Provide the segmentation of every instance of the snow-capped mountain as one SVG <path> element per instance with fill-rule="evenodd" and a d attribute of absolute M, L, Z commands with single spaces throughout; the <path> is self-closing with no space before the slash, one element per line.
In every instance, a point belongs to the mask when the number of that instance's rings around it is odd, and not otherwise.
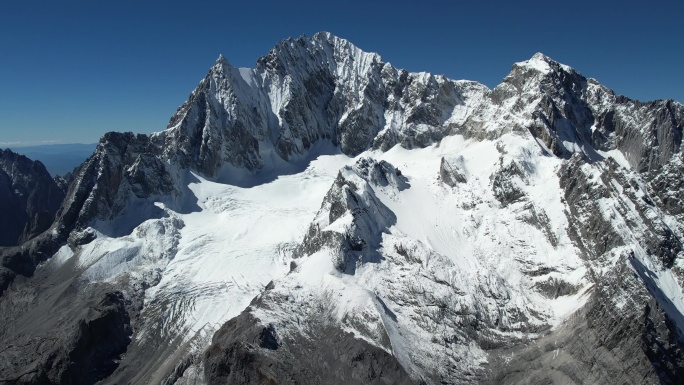
<path fill-rule="evenodd" d="M 684 107 L 675 101 L 638 102 L 619 96 L 590 78 L 541 54 L 514 65 L 510 74 L 493 91 L 478 83 L 403 71 L 329 33 L 281 41 L 251 69 L 232 67 L 222 55 L 161 132 L 150 135 L 106 133 L 92 156 L 77 169 L 53 226 L 20 247 L 0 249 L 6 271 L 1 299 L 0 380 L 16 383 L 307 383 L 446 383 L 677 383 L 684 375 L 683 219 L 681 147 Z M 12 270 L 9 261 L 22 261 L 23 270 Z"/>

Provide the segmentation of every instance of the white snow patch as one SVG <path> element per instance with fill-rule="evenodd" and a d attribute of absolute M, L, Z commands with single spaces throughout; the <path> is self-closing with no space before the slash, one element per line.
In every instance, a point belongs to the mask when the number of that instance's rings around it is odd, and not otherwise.
<path fill-rule="evenodd" d="M 238 69 L 239 73 L 243 80 L 251 87 L 255 87 L 254 74 L 254 70 L 250 68 L 246 68 L 242 67 Z"/>
<path fill-rule="evenodd" d="M 539 53 L 537 53 L 530 59 L 526 61 L 515 63 L 516 66 L 526 67 L 532 69 L 536 70 L 544 74 L 550 73 L 551 69 L 549 65 L 545 59 L 545 56 Z"/>
<path fill-rule="evenodd" d="M 198 211 L 185 214 L 177 213 L 161 205 L 170 217 L 147 220 L 136 227 L 130 235 L 114 238 L 99 233 L 96 240 L 83 246 L 78 262 L 86 271 L 83 276 L 92 281 L 114 280 L 128 272 L 143 280 L 151 280 L 152 286 L 145 293 L 146 310 L 163 312 L 157 317 L 164 320 L 163 333 L 180 333 L 186 340 L 200 331 L 212 331 L 231 318 L 239 314 L 270 280 L 284 276 L 289 270 L 290 253 L 293 245 L 300 241 L 339 169 L 353 160 L 343 155 L 321 155 L 295 174 L 274 176 L 287 170 L 275 166 L 261 174 L 243 173 L 237 180 L 250 183 L 249 188 L 215 182 L 194 174 L 189 188 L 197 199 Z M 144 338 L 152 331 L 142 330 L 139 338 Z"/>

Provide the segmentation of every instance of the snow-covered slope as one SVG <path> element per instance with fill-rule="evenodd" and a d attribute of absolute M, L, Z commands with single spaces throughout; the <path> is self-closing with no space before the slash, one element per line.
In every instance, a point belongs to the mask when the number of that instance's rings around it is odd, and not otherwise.
<path fill-rule="evenodd" d="M 486 349 L 536 338 L 539 332 L 555 326 L 586 302 L 591 285 L 586 276 L 586 269 L 566 232 L 567 222 L 555 172 L 560 165 L 559 159 L 545 157 L 535 143 L 508 134 L 496 141 L 474 142 L 457 137 L 446 138 L 439 145 L 410 151 L 397 147 L 385 153 L 373 152 L 362 154 L 355 166 L 342 169 L 304 241 L 305 256 L 296 262 L 298 267 L 263 294 L 252 315 L 266 325 L 272 325 L 280 338 L 296 340 L 290 333 L 307 334 L 306 325 L 327 316 L 345 330 L 393 354 L 412 377 L 430 382 L 449 380 L 474 381 L 487 361 Z M 513 162 L 525 162 L 525 183 L 520 183 L 524 196 L 504 210 L 492 187 L 496 173 Z M 446 156 L 458 158 L 467 172 L 467 181 L 455 187 L 446 186 L 439 178 L 440 160 Z M 317 313 L 322 305 L 330 315 Z"/>
<path fill-rule="evenodd" d="M 479 83 L 403 71 L 329 33 L 282 41 L 251 69 L 233 67 L 221 56 L 173 117 L 167 130 L 151 135 L 105 134 L 93 155 L 78 169 L 53 227 L 21 248 L 0 250 L 4 260 L 53 256 L 29 277 L 20 277 L 0 298 L 5 348 L 0 354 L 2 379 L 19 378 L 18 382 L 193 383 L 522 383 L 526 381 L 566 383 L 673 383 L 684 374 L 682 270 L 682 134 L 684 106 L 671 100 L 642 103 L 617 96 L 597 82 L 541 54 L 515 65 L 501 84 L 491 91 Z M 59 329 L 58 343 L 43 344 Z"/>

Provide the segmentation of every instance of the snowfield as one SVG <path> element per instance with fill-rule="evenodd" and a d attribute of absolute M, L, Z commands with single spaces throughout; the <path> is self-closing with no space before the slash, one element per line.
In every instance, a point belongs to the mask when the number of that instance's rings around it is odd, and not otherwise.
<path fill-rule="evenodd" d="M 424 149 L 407 150 L 397 146 L 388 152 L 368 151 L 354 158 L 339 154 L 321 155 L 310 161 L 302 171 L 276 162 L 259 174 L 227 168 L 215 180 L 228 180 L 245 188 L 210 180 L 194 173 L 186 179 L 199 209 L 188 213 L 177 213 L 157 201 L 167 216 L 144 221 L 127 236 L 111 238 L 99 232 L 96 240 L 85 246 L 76 256 L 87 281 L 114 281 L 128 274 L 137 286 L 146 286 L 143 311 L 149 315 L 137 338 L 143 340 L 154 333 L 190 340 L 199 337 L 205 343 L 222 324 L 241 313 L 271 280 L 276 282 L 276 290 L 300 293 L 294 296 L 296 306 L 312 306 L 311 301 L 323 296 L 334 297 L 336 320 L 360 337 L 386 349 L 418 373 L 434 368 L 430 357 L 440 357 L 430 340 L 446 337 L 457 330 L 435 331 L 437 325 L 427 317 L 415 318 L 428 303 L 407 304 L 395 293 L 427 287 L 433 300 L 443 300 L 466 311 L 485 311 L 511 338 L 527 338 L 525 330 L 535 325 L 541 330 L 556 325 L 585 303 L 589 284 L 585 277 L 586 269 L 566 234 L 567 220 L 560 197 L 556 169 L 562 161 L 545 155 L 536 142 L 508 134 L 496 141 L 475 142 L 455 135 Z M 323 251 L 294 262 L 298 267 L 289 275 L 293 248 L 300 243 L 341 167 L 354 165 L 359 158 L 382 159 L 396 166 L 411 186 L 401 191 L 388 187 L 373 186 L 374 194 L 396 217 L 396 223 L 384 231 L 380 252 L 384 261 L 359 266 L 354 276 L 338 273 L 330 255 Z M 526 165 L 527 181 L 519 184 L 529 199 L 502 210 L 491 188 L 493 174 L 509 161 Z M 458 159 L 469 181 L 452 188 L 438 178 L 441 158 Z M 574 294 L 550 298 L 534 290 L 535 284 L 555 278 L 579 289 Z M 478 365 L 486 361 L 486 355 L 476 344 L 467 343 L 448 356 L 467 355 L 469 364 Z M 264 323 L 282 322 L 298 312 L 283 304 L 278 314 L 257 313 Z M 525 221 L 531 210 L 544 213 L 548 218 L 549 235 Z M 353 219 L 349 213 L 328 226 L 326 230 L 345 232 Z M 417 259 L 408 264 L 400 261 L 399 249 L 411 249 Z M 63 263 L 69 254 L 67 246 L 54 262 Z M 109 227 L 126 227 L 122 224 L 108 223 Z M 390 343 L 382 342 L 386 333 Z"/>
<path fill-rule="evenodd" d="M 443 306 L 468 314 L 482 312 L 498 326 L 491 331 L 501 338 L 521 339 L 536 338 L 536 332 L 555 327 L 586 302 L 591 285 L 585 276 L 586 268 L 567 235 L 567 220 L 561 200 L 556 172 L 561 160 L 547 156 L 535 142 L 512 135 L 506 135 L 496 141 L 471 142 L 458 136 L 445 138 L 438 144 L 422 149 L 406 150 L 398 146 L 387 152 L 365 152 L 355 159 L 374 158 L 396 165 L 411 187 L 399 191 L 391 186 L 371 186 L 379 200 L 396 216 L 396 223 L 383 231 L 380 251 L 382 261 L 358 265 L 354 275 L 343 274 L 333 265 L 334 255 L 324 250 L 297 261 L 298 267 L 290 274 L 275 282 L 275 288 L 263 295 L 268 305 L 252 311 L 263 324 L 273 324 L 285 334 L 295 325 L 308 325 L 302 320 L 326 318 L 319 309 L 328 305 L 334 321 L 356 336 L 390 352 L 417 378 L 428 378 L 429 374 L 480 366 L 487 361 L 487 355 L 477 344 L 467 338 L 457 339 L 445 355 L 443 344 L 434 342 L 463 336 L 458 324 L 452 324 L 434 315 Z M 503 163 L 516 161 L 528 165 L 528 181 L 521 184 L 528 199 L 505 210 L 492 194 L 492 178 Z M 439 180 L 440 161 L 443 157 L 459 158 L 468 175 L 468 182 L 452 188 Z M 550 297 L 538 291 L 535 286 L 551 280 L 557 280 L 577 289 L 571 294 Z M 546 213 L 550 234 L 545 234 L 526 220 L 530 212 Z M 343 233 L 354 227 L 349 212 L 323 229 Z"/>

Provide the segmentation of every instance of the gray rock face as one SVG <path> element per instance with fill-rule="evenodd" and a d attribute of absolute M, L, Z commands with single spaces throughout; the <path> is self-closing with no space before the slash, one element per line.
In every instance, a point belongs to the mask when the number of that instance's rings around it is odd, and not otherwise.
<path fill-rule="evenodd" d="M 12 246 L 19 245 L 41 233 L 48 228 L 53 221 L 56 213 L 64 197 L 64 194 L 42 164 L 8 150 L 0 150 L 0 210 L 3 219 L 0 223 L 0 246 Z"/>
<path fill-rule="evenodd" d="M 521 200 L 525 195 L 521 188 L 515 183 L 518 182 L 525 183 L 526 174 L 521 165 L 514 161 L 504 164 L 501 159 L 499 169 L 494 175 L 492 179 L 492 188 L 495 196 L 501 203 L 503 207 Z"/>
<path fill-rule="evenodd" d="M 531 345 L 506 354 L 516 357 L 492 372 L 494 383 L 656 383 L 671 384 L 678 383 L 684 369 L 681 332 L 675 324 L 678 314 L 671 310 L 669 300 L 646 278 L 654 267 L 647 267 L 631 252 L 622 252 L 615 268 L 606 274 L 599 272 L 614 252 L 636 238 L 640 248 L 668 268 L 682 251 L 681 241 L 659 217 L 651 214 L 657 208 L 649 198 L 644 181 L 637 175 L 621 167 L 612 158 L 590 167 L 579 155 L 575 155 L 559 170 L 561 185 L 565 192 L 571 226 L 569 231 L 595 277 L 595 285 L 590 302 L 561 327 Z M 610 201 L 616 208 L 611 217 L 607 217 L 601 202 Z M 616 301 L 621 303 L 618 310 L 615 305 Z"/>
<path fill-rule="evenodd" d="M 676 326 L 638 280 L 632 272 L 629 257 L 620 261 L 620 268 L 608 277 L 603 277 L 594 289 L 591 300 L 585 307 L 570 318 L 558 329 L 527 346 L 521 346 L 501 352 L 503 357 L 509 357 L 508 362 L 496 361 L 491 364 L 493 369 L 488 383 L 503 384 L 539 384 L 544 383 L 589 384 L 601 383 L 618 384 L 642 384 L 646 383 L 675 384 L 681 382 L 684 368 L 681 338 Z M 627 301 L 619 312 L 612 303 L 616 298 L 623 298 Z"/>
<path fill-rule="evenodd" d="M 92 384 L 109 376 L 116 368 L 121 355 L 125 352 L 132 332 L 124 298 L 121 293 L 105 286 L 77 288 L 52 277 L 44 277 L 43 283 L 59 288 L 59 291 L 45 292 L 35 287 L 27 286 L 0 299 L 3 328 L 0 337 L 3 348 L 0 352 L 0 382 L 19 384 Z M 58 278 L 65 278 L 57 272 Z"/>
<path fill-rule="evenodd" d="M 623 245 L 624 241 L 615 231 L 610 221 L 602 216 L 598 199 L 610 197 L 610 191 L 605 185 L 592 183 L 590 175 L 583 173 L 580 168 L 583 163 L 581 157 L 576 156 L 559 171 L 561 184 L 564 188 L 566 200 L 569 204 L 569 216 L 574 219 L 569 230 L 587 259 L 594 259 L 605 254 L 608 250 Z"/>
<path fill-rule="evenodd" d="M 682 154 L 680 153 L 663 166 L 663 168 L 658 172 L 649 173 L 649 191 L 654 198 L 658 200 L 658 206 L 663 207 L 668 213 L 677 217 L 681 220 L 684 213 L 684 200 L 681 193 L 684 189 L 684 178 L 682 178 L 682 171 L 684 167 L 682 163 Z"/>
<path fill-rule="evenodd" d="M 56 212 L 56 217 L 49 218 L 48 224 L 40 223 L 42 230 L 51 230 L 27 241 L 20 247 L 0 248 L 0 256 L 3 261 L 3 273 L 0 277 L 0 288 L 5 289 L 17 274 L 28 276 L 32 275 L 36 265 L 53 255 L 68 239 L 72 231 L 79 231 L 97 221 L 106 222 L 120 216 L 131 200 L 156 195 L 173 195 L 178 184 L 171 175 L 167 164 L 155 156 L 159 151 L 145 135 L 135 135 L 131 133 L 108 133 L 103 137 L 94 154 L 81 165 L 74 175 L 69 175 L 70 183 L 65 197 L 56 183 L 50 179 L 48 185 L 30 201 L 29 209 L 34 210 L 44 207 L 52 207 Z M 129 228 L 119 229 L 100 226 L 98 229 L 106 233 L 117 234 L 125 233 Z M 156 207 L 148 207 L 149 216 L 162 215 Z M 140 223 L 131 222 L 126 225 L 131 229 Z M 50 199 L 49 192 L 56 196 Z M 139 218 L 140 222 L 148 218 Z"/>
<path fill-rule="evenodd" d="M 0 294 L 7 288 L 17 274 L 30 275 L 37 263 L 49 257 L 55 251 L 49 247 L 35 248 L 34 238 L 39 237 L 48 238 L 49 234 L 39 235 L 49 229 L 64 198 L 64 192 L 40 162 L 35 162 L 21 155 L 16 154 L 9 150 L 0 151 L 0 211 L 2 219 L 0 223 Z M 24 245 L 30 241 L 34 243 L 27 246 L 19 246 Z"/>
<path fill-rule="evenodd" d="M 84 195 L 88 197 L 79 205 L 78 199 L 74 199 L 74 206 L 68 206 L 68 210 L 79 211 L 76 227 L 84 227 L 89 225 L 92 220 L 107 220 L 118 216 L 125 208 L 131 195 L 141 198 L 153 195 L 165 195 L 171 193 L 174 189 L 174 183 L 165 163 L 155 157 L 159 150 L 146 135 L 127 133 L 112 133 L 106 134 L 101 140 L 93 156 L 82 165 L 78 175 L 72 185 L 73 195 Z M 73 198 L 71 194 L 67 199 Z"/>
<path fill-rule="evenodd" d="M 377 162 L 371 159 L 360 158 L 354 167 L 346 167 L 340 171 L 333 185 L 324 198 L 323 204 L 302 243 L 294 251 L 295 256 L 310 255 L 324 247 L 336 249 L 336 256 L 334 263 L 339 272 L 354 274 L 357 264 L 379 262 L 380 257 L 377 251 L 381 241 L 381 233 L 396 221 L 394 214 L 375 196 L 372 186 L 391 186 L 398 189 L 404 189 L 409 185 L 395 167 L 385 161 Z M 324 229 L 339 220 L 344 221 L 344 215 L 350 216 L 351 226 L 345 226 L 345 231 Z"/>
<path fill-rule="evenodd" d="M 212 345 L 207 349 L 204 357 L 205 367 L 205 377 L 208 384 L 311 384 L 334 383 L 357 384 L 413 384 L 406 372 L 393 356 L 385 351 L 356 338 L 351 334 L 329 324 L 323 319 L 317 320 L 316 325 L 308 331 L 308 335 L 297 335 L 296 331 L 283 337 L 278 337 L 278 330 L 271 325 L 263 325 L 250 313 L 249 308 L 239 316 L 226 323 L 213 337 Z M 259 306 L 258 298 L 252 305 Z"/>
<path fill-rule="evenodd" d="M 263 167 L 263 154 L 273 148 L 280 158 L 288 160 L 295 156 L 304 155 L 314 143 L 320 140 L 329 140 L 345 154 L 356 155 L 371 147 L 386 150 L 399 143 L 406 148 L 424 147 L 439 140 L 451 132 L 451 126 L 446 124 L 456 107 L 466 111 L 470 98 L 477 100 L 488 90 L 476 82 L 455 81 L 428 74 L 414 74 L 398 70 L 383 62 L 377 54 L 365 53 L 347 41 L 326 33 L 319 33 L 311 37 L 285 40 L 277 45 L 265 56 L 258 60 L 254 69 L 236 69 L 221 56 L 205 78 L 171 119 L 168 130 L 158 134 L 153 140 L 163 145 L 165 156 L 186 167 L 192 167 L 206 175 L 214 176 L 225 163 L 255 171 Z"/>
<path fill-rule="evenodd" d="M 665 101 L 661 100 L 648 103 L 642 103 L 619 96 L 615 96 L 603 87 L 593 82 L 590 90 L 594 92 L 593 96 L 599 100 L 589 100 L 594 103 L 600 103 L 593 114 L 598 115 L 597 123 L 603 125 L 597 126 L 601 135 L 610 138 L 614 135 L 615 147 L 623 153 L 633 168 L 639 172 L 650 171 L 659 171 L 675 154 L 680 153 L 682 130 L 684 126 L 684 110 L 681 104 L 671 101 Z M 613 108 L 605 108 L 606 104 L 610 106 Z"/>
<path fill-rule="evenodd" d="M 653 255 L 667 268 L 671 268 L 675 260 L 683 251 L 681 240 L 661 217 L 654 217 L 651 213 L 657 210 L 664 210 L 653 203 L 648 193 L 646 185 L 642 179 L 619 166 L 613 159 L 609 159 L 597 166 L 601 168 L 601 180 L 593 179 L 582 170 L 583 161 L 578 157 L 574 157 L 561 168 L 561 183 L 565 190 L 565 198 L 568 202 L 573 225 L 572 233 L 576 234 L 577 244 L 584 251 L 589 260 L 600 257 L 610 250 L 625 244 L 637 233 L 640 245 L 649 255 Z M 616 218 L 606 218 L 600 206 L 600 199 L 609 199 L 617 206 L 617 212 L 624 216 L 622 220 L 630 232 L 628 236 L 616 229 Z M 636 217 L 631 216 L 631 210 L 636 211 Z"/>
<path fill-rule="evenodd" d="M 443 157 L 441 161 L 440 166 L 439 174 L 442 181 L 449 186 L 454 187 L 459 183 L 466 183 L 467 179 L 464 171 L 460 165 L 458 164 L 458 160 L 452 161 L 448 160 Z"/>

